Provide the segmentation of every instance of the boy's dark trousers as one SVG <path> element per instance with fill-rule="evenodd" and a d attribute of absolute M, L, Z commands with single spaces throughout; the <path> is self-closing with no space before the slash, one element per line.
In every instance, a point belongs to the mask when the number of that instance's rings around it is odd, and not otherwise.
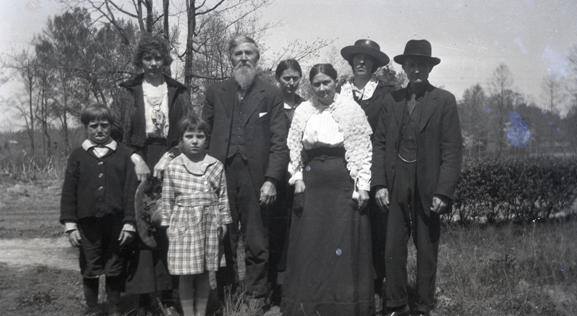
<path fill-rule="evenodd" d="M 411 234 L 417 250 L 417 271 L 415 311 L 426 313 L 434 307 L 434 297 L 440 229 L 439 215 L 431 212 L 427 216 L 423 209 L 416 183 L 416 163 L 408 163 L 398 159 L 395 168 L 395 176 L 390 198 L 391 200 L 388 214 L 386 239 L 385 260 L 386 288 L 385 292 L 386 302 L 386 307 L 391 310 L 408 304 L 407 283 L 407 244 Z"/>
<path fill-rule="evenodd" d="M 87 307 L 92 309 L 98 305 L 98 277 L 101 275 L 106 275 L 106 284 L 107 300 L 112 312 L 117 309 L 123 284 L 124 260 L 121 254 L 121 250 L 118 243 L 118 238 L 123 225 L 121 217 L 114 215 L 108 215 L 98 218 L 94 217 L 80 220 L 77 225 L 81 235 L 80 255 L 79 258 L 81 272 L 83 276 L 83 286 Z"/>

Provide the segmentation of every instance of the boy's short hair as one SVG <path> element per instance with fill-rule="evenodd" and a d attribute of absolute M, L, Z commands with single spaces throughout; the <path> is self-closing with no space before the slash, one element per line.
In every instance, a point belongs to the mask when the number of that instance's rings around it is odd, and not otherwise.
<path fill-rule="evenodd" d="M 107 120 L 111 124 L 113 124 L 113 118 L 112 113 L 108 107 L 102 104 L 93 104 L 86 107 L 81 111 L 80 118 L 81 121 L 84 126 L 88 125 L 90 121 L 101 120 Z"/>
<path fill-rule="evenodd" d="M 179 121 L 177 125 L 178 129 L 178 138 L 181 140 L 186 131 L 199 131 L 204 133 L 207 138 L 209 137 L 209 125 L 205 121 L 198 117 L 194 115 L 186 116 Z"/>

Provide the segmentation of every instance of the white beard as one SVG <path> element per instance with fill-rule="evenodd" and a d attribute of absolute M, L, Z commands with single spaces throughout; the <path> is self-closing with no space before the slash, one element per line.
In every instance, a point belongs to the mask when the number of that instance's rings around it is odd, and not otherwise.
<path fill-rule="evenodd" d="M 254 66 L 250 64 L 239 64 L 233 69 L 233 77 L 237 83 L 238 83 L 242 90 L 247 90 L 254 81 L 256 74 L 256 70 Z"/>

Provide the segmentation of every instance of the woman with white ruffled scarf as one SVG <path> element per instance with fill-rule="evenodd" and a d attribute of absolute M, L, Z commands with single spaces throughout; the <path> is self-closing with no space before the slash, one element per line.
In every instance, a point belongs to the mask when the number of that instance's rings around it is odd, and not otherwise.
<path fill-rule="evenodd" d="M 295 202 L 287 260 L 287 284 L 283 294 L 283 315 L 370 315 L 373 308 L 373 281 L 374 273 L 372 265 L 370 227 L 368 215 L 363 211 L 369 198 L 372 150 L 370 136 L 372 132 L 364 112 L 357 103 L 349 98 L 340 97 L 336 92 L 337 73 L 331 64 L 316 64 L 311 70 L 309 76 L 313 92 L 312 99 L 301 104 L 295 111 L 287 141 L 290 153 L 289 171 L 291 175 L 290 183 L 295 185 Z"/>

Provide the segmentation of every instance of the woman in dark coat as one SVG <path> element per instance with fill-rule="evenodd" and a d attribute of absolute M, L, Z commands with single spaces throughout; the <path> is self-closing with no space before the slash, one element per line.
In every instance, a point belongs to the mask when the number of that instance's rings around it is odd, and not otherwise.
<path fill-rule="evenodd" d="M 389 58 L 385 53 L 381 52 L 378 44 L 372 40 L 364 39 L 355 41 L 354 45 L 344 47 L 341 51 L 341 55 L 347 60 L 351 67 L 353 72 L 353 78 L 345 83 L 341 86 L 340 95 L 352 99 L 358 103 L 364 111 L 371 126 L 372 131 L 374 132 L 378 121 L 381 114 L 384 110 L 385 98 L 394 88 L 377 79 L 374 74 L 378 68 L 389 64 Z M 371 192 L 367 210 L 371 219 L 371 230 L 373 258 L 376 273 L 375 286 L 375 305 L 376 313 L 381 313 L 383 308 L 382 291 L 383 280 L 385 276 L 385 239 L 386 217 L 384 211 L 378 208 L 374 198 L 374 192 Z"/>
<path fill-rule="evenodd" d="M 337 73 L 331 64 L 319 64 L 312 67 L 309 77 L 313 92 L 312 100 L 303 102 L 295 111 L 287 141 L 290 153 L 289 171 L 291 175 L 290 183 L 295 185 L 295 210 L 292 215 L 291 229 L 287 259 L 287 285 L 283 292 L 283 315 L 371 315 L 373 308 L 373 272 L 371 256 L 370 223 L 367 214 L 362 211 L 369 199 L 371 156 L 371 128 L 361 107 L 351 99 L 340 97 L 336 92 Z M 299 211 L 297 201 L 304 201 Z"/>
<path fill-rule="evenodd" d="M 154 181 L 153 179 L 147 180 L 152 167 L 154 178 L 160 178 L 165 167 L 170 159 L 167 150 L 178 144 L 177 122 L 191 111 L 192 107 L 185 86 L 164 74 L 165 67 L 169 67 L 172 60 L 166 43 L 160 38 L 148 36 L 142 38 L 136 50 L 134 61 L 136 67 L 142 69 L 142 73 L 119 85 L 125 89 L 115 109 L 119 124 L 117 133 L 125 144 L 131 147 L 136 154 L 132 158 L 139 181 Z M 137 218 L 148 228 L 139 230 L 139 236 L 150 232 L 157 245 L 155 249 L 145 244 L 142 238 L 135 247 L 135 254 L 130 258 L 125 292 L 132 294 L 140 294 L 140 310 L 149 309 L 152 300 L 149 295 L 165 291 L 164 297 L 175 287 L 166 267 L 167 240 L 166 232 L 155 228 L 150 222 L 142 218 Z"/>

